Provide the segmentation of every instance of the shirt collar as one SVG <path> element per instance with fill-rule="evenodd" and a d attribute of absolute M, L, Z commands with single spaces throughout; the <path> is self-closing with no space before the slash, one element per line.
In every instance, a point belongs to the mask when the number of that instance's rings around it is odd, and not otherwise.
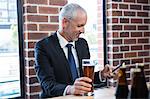
<path fill-rule="evenodd" d="M 68 42 L 63 36 L 62 37 L 58 31 L 57 30 L 57 34 L 58 38 L 61 48 L 63 48 L 68 44 L 72 44 L 74 48 L 75 46 L 75 42 Z"/>

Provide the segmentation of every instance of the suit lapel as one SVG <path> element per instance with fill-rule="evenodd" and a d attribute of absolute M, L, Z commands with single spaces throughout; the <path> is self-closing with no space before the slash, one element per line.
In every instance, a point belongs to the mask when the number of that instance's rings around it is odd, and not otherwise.
<path fill-rule="evenodd" d="M 65 67 L 63 68 L 66 68 L 67 72 L 65 72 L 69 74 L 66 74 L 70 77 L 69 78 L 71 82 L 72 80 L 71 72 L 69 67 L 70 67 L 68 63 L 68 61 L 63 50 L 60 45 L 58 39 L 57 34 L 55 32 L 54 37 L 56 41 L 55 43 L 56 47 L 56 51 L 59 53 L 57 53 L 59 57 L 61 60 L 62 61 L 65 63 L 61 65 Z"/>
<path fill-rule="evenodd" d="M 75 45 L 75 46 L 77 54 L 79 64 L 79 68 L 80 76 L 81 78 L 83 76 L 82 65 L 82 56 L 81 47 L 80 42 L 79 44 L 76 40 Z"/>

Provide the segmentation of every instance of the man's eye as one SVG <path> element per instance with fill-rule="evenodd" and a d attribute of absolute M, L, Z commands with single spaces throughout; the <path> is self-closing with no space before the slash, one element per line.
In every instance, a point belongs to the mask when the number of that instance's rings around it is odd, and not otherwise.
<path fill-rule="evenodd" d="M 85 25 L 78 25 L 78 27 L 83 27 Z"/>

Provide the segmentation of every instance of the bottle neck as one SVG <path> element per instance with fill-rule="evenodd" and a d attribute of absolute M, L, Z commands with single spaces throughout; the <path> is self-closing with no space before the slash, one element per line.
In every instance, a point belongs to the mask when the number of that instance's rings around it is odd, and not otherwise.
<path fill-rule="evenodd" d="M 127 70 L 124 68 L 120 68 L 119 73 L 118 71 L 119 74 L 118 85 L 127 85 L 126 75 L 125 71 Z"/>

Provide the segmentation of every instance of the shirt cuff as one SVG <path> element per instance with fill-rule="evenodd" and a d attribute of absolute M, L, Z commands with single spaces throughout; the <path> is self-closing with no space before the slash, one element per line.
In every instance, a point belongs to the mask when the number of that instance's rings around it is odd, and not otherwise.
<path fill-rule="evenodd" d="M 63 93 L 63 96 L 66 96 L 67 94 L 67 90 L 70 86 L 69 84 L 65 89 Z"/>
<path fill-rule="evenodd" d="M 101 76 L 102 76 L 101 71 L 100 70 L 99 72 L 99 76 L 100 82 L 106 82 L 106 78 L 104 79 L 103 80 Z"/>

